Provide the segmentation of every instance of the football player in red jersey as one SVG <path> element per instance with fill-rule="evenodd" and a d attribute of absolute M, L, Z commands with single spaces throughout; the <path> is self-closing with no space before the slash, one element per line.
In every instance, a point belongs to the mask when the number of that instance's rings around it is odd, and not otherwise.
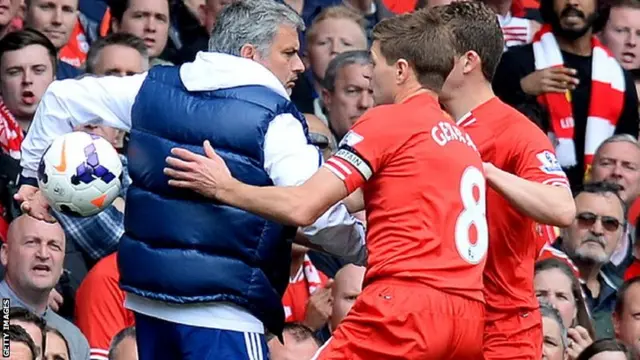
<path fill-rule="evenodd" d="M 545 134 L 526 117 L 494 96 L 491 85 L 495 71 L 502 54 L 503 44 L 502 32 L 494 13 L 481 2 L 455 2 L 446 6 L 434 9 L 453 30 L 457 41 L 457 54 L 454 69 L 447 79 L 441 94 L 441 102 L 457 121 L 458 125 L 471 135 L 483 158 L 488 186 L 487 199 L 490 243 L 484 277 L 486 308 L 486 318 L 484 340 L 484 359 L 517 359 L 540 360 L 542 351 L 542 333 L 538 302 L 533 288 L 534 266 L 540 248 L 535 232 L 536 222 L 564 227 L 572 223 L 575 216 L 575 207 L 567 179 L 555 158 L 554 149 Z"/>
<path fill-rule="evenodd" d="M 377 106 L 363 115 L 344 138 L 337 153 L 309 180 L 297 187 L 254 187 L 241 183 L 230 177 L 228 169 L 210 146 L 205 142 L 206 157 L 181 149 L 174 149 L 166 170 L 171 185 L 194 190 L 204 195 L 289 225 L 301 226 L 312 223 L 322 212 L 357 189 L 362 187 L 367 217 L 367 247 L 369 255 L 363 290 L 352 309 L 317 355 L 316 359 L 481 359 L 484 324 L 484 303 L 482 289 L 482 276 L 488 245 L 488 230 L 485 212 L 485 183 L 480 156 L 472 139 L 441 111 L 436 94 L 454 65 L 453 33 L 435 14 L 423 12 L 386 19 L 377 24 L 373 32 L 372 58 L 374 65 L 372 85 Z"/>

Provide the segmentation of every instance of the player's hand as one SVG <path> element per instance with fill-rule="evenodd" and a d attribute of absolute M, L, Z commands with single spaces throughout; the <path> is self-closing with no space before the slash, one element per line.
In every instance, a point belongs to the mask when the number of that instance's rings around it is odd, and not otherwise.
<path fill-rule="evenodd" d="M 18 191 L 14 196 L 14 198 L 20 205 L 21 211 L 37 219 L 51 223 L 56 222 L 55 218 L 49 213 L 50 207 L 47 200 L 38 188 L 30 185 L 22 185 Z"/>
<path fill-rule="evenodd" d="M 541 94 L 550 92 L 563 93 L 569 90 L 574 90 L 580 81 L 576 78 L 577 70 L 564 67 L 552 67 L 533 72 L 522 79 L 521 78 L 520 84 L 523 91 L 530 95 L 537 96 Z"/>
<path fill-rule="evenodd" d="M 333 280 L 329 279 L 325 286 L 315 291 L 310 297 L 307 303 L 305 314 L 305 319 L 302 323 L 314 331 L 318 331 L 327 324 L 331 315 L 333 303 L 332 292 Z"/>
<path fill-rule="evenodd" d="M 575 328 L 569 328 L 567 332 L 569 343 L 567 349 L 569 359 L 573 360 L 577 359 L 581 352 L 593 342 L 588 332 L 584 327 L 580 326 L 576 326 Z"/>
<path fill-rule="evenodd" d="M 63 304 L 64 300 L 61 294 L 54 288 L 55 289 L 52 289 L 49 295 L 48 301 L 48 305 L 53 311 L 57 312 Z"/>
<path fill-rule="evenodd" d="M 231 175 L 229 170 L 222 158 L 216 154 L 209 141 L 205 141 L 203 145 L 205 156 L 197 154 L 185 149 L 179 148 L 173 148 L 171 151 L 172 156 L 168 157 L 165 162 L 170 166 L 164 169 L 164 174 L 171 178 L 168 183 L 172 186 L 191 190 L 210 198 L 215 199 L 217 194 L 220 189 L 224 189 L 229 183 L 235 181 Z"/>

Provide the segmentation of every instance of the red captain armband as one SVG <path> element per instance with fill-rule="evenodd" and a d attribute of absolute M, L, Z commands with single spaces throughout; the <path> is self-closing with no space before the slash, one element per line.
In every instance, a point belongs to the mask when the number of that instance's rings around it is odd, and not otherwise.
<path fill-rule="evenodd" d="M 349 179 L 353 180 L 356 172 L 361 176 L 364 181 L 368 181 L 373 175 L 373 171 L 370 163 L 366 160 L 353 148 L 347 145 L 343 145 L 339 149 L 331 158 L 327 160 L 323 166 L 330 170 L 335 175 L 342 180 L 350 183 L 353 181 L 348 181 Z"/>

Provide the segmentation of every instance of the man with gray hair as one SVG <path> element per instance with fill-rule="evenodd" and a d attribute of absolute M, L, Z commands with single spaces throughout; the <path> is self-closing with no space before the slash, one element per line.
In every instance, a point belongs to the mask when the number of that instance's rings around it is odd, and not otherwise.
<path fill-rule="evenodd" d="M 41 155 L 55 137 L 70 132 L 76 126 L 99 119 L 105 124 L 130 132 L 128 167 L 132 182 L 126 196 L 125 233 L 120 241 L 118 260 L 121 287 L 126 293 L 125 306 L 135 313 L 138 352 L 140 360 L 161 359 L 263 359 L 269 357 L 264 335 L 265 329 L 280 336 L 284 325 L 284 312 L 281 299 L 289 280 L 291 244 L 296 229 L 202 197 L 191 191 L 179 189 L 180 178 L 169 181 L 164 172 L 167 157 L 178 147 L 187 148 L 196 153 L 192 159 L 171 164 L 197 170 L 207 166 L 200 154 L 213 145 L 226 160 L 232 174 L 246 182 L 259 186 L 291 186 L 303 183 L 317 171 L 321 162 L 320 152 L 308 140 L 307 124 L 290 100 L 290 91 L 304 67 L 299 57 L 299 32 L 304 26 L 301 18 L 286 5 L 270 0 L 239 0 L 222 9 L 212 32 L 208 52 L 199 52 L 194 62 L 177 67 L 157 66 L 145 73 L 124 77 L 89 77 L 52 83 L 44 96 L 31 129 L 23 144 L 21 187 L 17 197 L 22 209 L 37 218 L 51 220 L 46 202 L 33 182 Z M 311 244 L 338 255 L 344 255 L 357 262 L 364 262 L 363 226 L 345 210 L 343 203 L 338 203 L 321 216 L 315 223 L 302 229 Z"/>
<path fill-rule="evenodd" d="M 348 51 L 337 55 L 329 64 L 323 80 L 322 99 L 328 113 L 328 124 L 338 143 L 363 113 L 373 106 L 373 92 L 370 83 L 372 72 L 372 62 L 369 51 L 357 50 L 355 51 Z"/>

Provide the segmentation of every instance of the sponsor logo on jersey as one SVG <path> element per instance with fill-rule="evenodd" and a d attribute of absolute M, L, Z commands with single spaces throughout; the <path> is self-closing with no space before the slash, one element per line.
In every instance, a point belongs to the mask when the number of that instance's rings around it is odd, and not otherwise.
<path fill-rule="evenodd" d="M 540 168 L 544 173 L 551 174 L 564 175 L 562 168 L 557 160 L 556 156 L 552 152 L 548 151 L 543 151 L 536 155 L 537 159 L 539 160 L 541 164 Z"/>
<path fill-rule="evenodd" d="M 369 164 L 355 152 L 348 148 L 343 147 L 333 156 L 339 158 L 353 166 L 363 177 L 365 180 L 369 180 L 372 176 L 373 172 Z"/>
<path fill-rule="evenodd" d="M 347 145 L 348 146 L 352 147 L 359 143 L 364 139 L 363 136 L 362 136 L 358 134 L 353 131 L 349 131 L 343 138 L 340 143 L 339 146 Z"/>

